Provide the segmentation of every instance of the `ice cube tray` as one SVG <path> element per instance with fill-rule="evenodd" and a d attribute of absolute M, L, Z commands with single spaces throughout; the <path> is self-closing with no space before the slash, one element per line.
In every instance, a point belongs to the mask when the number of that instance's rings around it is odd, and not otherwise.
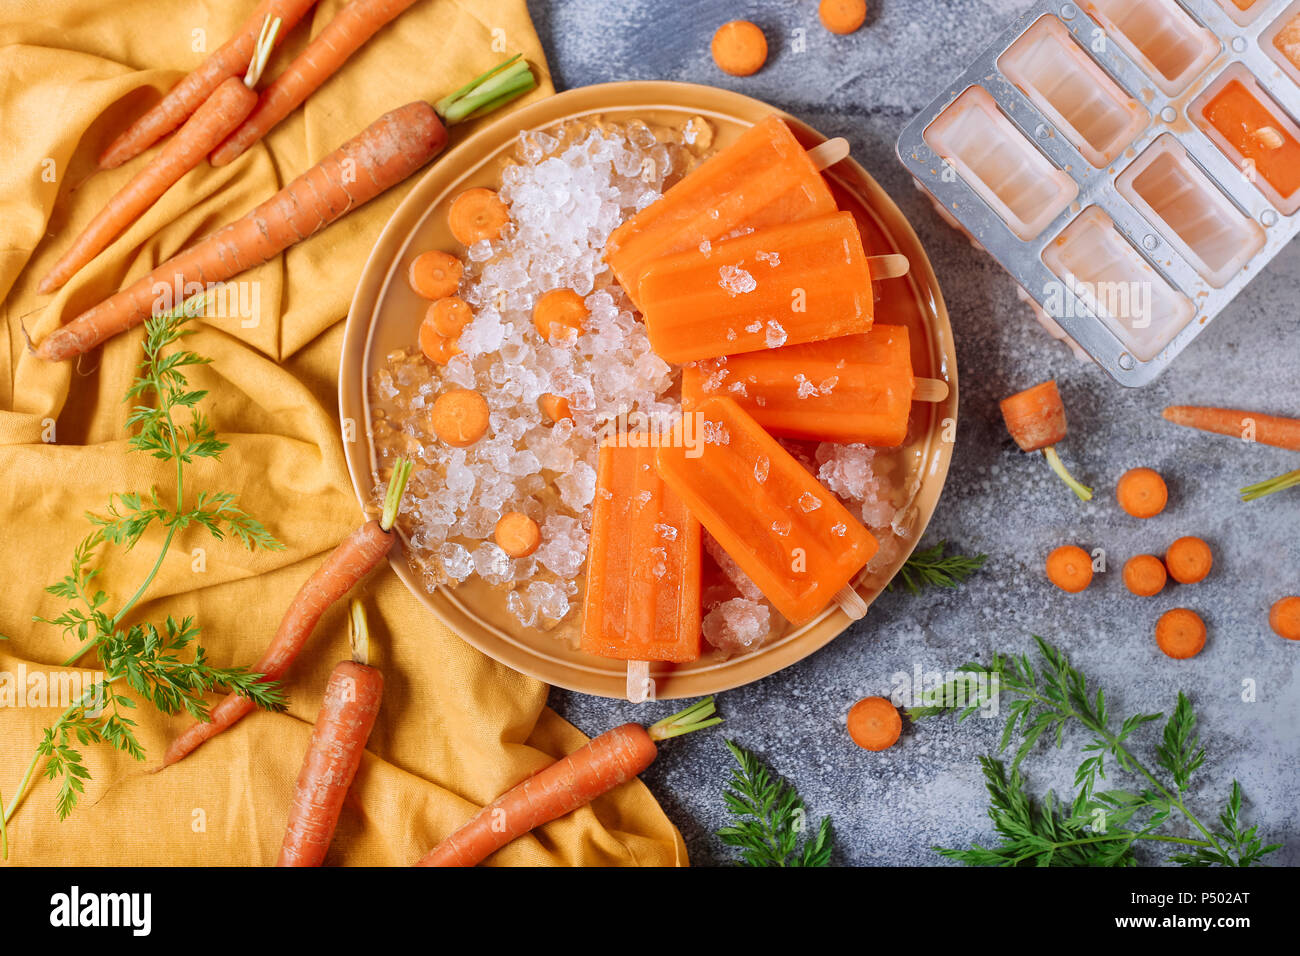
<path fill-rule="evenodd" d="M 1076 3 L 1040 2 L 1022 15 L 903 130 L 897 155 L 943 214 L 1003 264 L 1034 302 L 1122 386 L 1150 383 L 1300 230 L 1300 188 L 1291 192 L 1290 152 L 1300 146 L 1300 0 L 1082 0 Z M 1244 109 L 1253 127 L 1244 134 L 1227 127 Z M 1259 108 L 1239 99 L 1244 88 Z"/>

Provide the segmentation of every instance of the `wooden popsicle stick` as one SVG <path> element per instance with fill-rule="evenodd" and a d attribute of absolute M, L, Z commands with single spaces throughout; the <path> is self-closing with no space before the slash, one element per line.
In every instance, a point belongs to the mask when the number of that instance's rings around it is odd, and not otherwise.
<path fill-rule="evenodd" d="M 948 383 L 940 379 L 924 378 L 914 378 L 914 386 L 913 401 L 930 402 L 940 402 L 946 400 L 950 392 Z"/>
<path fill-rule="evenodd" d="M 840 136 L 828 140 L 808 151 L 808 156 L 818 171 L 824 170 L 843 159 L 847 158 L 850 152 L 850 147 L 848 141 Z"/>
<path fill-rule="evenodd" d="M 873 281 L 904 276 L 910 272 L 910 263 L 906 256 L 899 254 L 887 254 L 889 255 L 871 256 L 867 257 L 867 261 Z"/>
<path fill-rule="evenodd" d="M 650 663 L 647 661 L 627 660 L 626 693 L 627 700 L 632 703 L 644 703 L 650 696 L 651 680 L 649 674 Z"/>
<path fill-rule="evenodd" d="M 864 599 L 859 595 L 851 584 L 847 584 L 834 595 L 834 601 L 845 614 L 852 620 L 859 620 L 866 616 L 868 606 Z"/>

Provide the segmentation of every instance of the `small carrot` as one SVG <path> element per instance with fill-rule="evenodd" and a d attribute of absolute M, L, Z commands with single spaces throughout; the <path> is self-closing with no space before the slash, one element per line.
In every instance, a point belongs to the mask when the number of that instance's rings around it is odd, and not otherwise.
<path fill-rule="evenodd" d="M 1085 502 L 1093 498 L 1093 490 L 1074 479 L 1061 461 L 1055 447 L 1068 434 L 1065 410 L 1055 380 L 1049 380 L 1001 400 L 1000 407 L 1007 429 L 1022 451 L 1029 452 L 1041 450 L 1053 471 Z"/>
<path fill-rule="evenodd" d="M 867 15 L 867 0 L 821 0 L 818 10 L 819 18 L 824 27 L 830 32 L 841 35 L 851 34 L 861 27 Z"/>
<path fill-rule="evenodd" d="M 1203 540 L 1194 536 L 1184 536 L 1171 543 L 1165 554 L 1165 563 L 1170 575 L 1176 581 L 1182 584 L 1196 583 L 1204 579 L 1210 572 L 1213 562 L 1213 554 L 1208 544 Z"/>
<path fill-rule="evenodd" d="M 253 672 L 264 674 L 263 681 L 275 681 L 288 669 L 310 637 L 322 615 L 386 557 L 395 538 L 392 529 L 412 466 L 409 461 L 399 460 L 393 468 L 380 519 L 368 521 L 341 542 L 302 586 L 295 596 L 268 647 Z M 168 745 L 162 766 L 170 766 L 186 756 L 206 741 L 227 729 L 254 709 L 248 698 L 231 694 L 212 710 L 209 721 L 194 723 Z"/>
<path fill-rule="evenodd" d="M 554 289 L 540 296 L 534 306 L 532 317 L 534 325 L 538 332 L 547 342 L 554 344 L 573 339 L 583 331 L 589 311 L 582 296 L 572 289 Z"/>
<path fill-rule="evenodd" d="M 489 408 L 486 400 L 477 390 L 463 389 L 450 389 L 438 396 L 432 407 L 430 415 L 431 425 L 436 435 L 445 443 L 454 447 L 463 448 L 472 445 L 485 435 L 489 426 Z"/>
<path fill-rule="evenodd" d="M 542 538 L 540 528 L 533 519 L 519 512 L 508 512 L 499 519 L 494 530 L 494 540 L 511 558 L 521 558 L 533 554 L 541 544 Z"/>
<path fill-rule="evenodd" d="M 439 250 L 430 250 L 417 256 L 410 264 L 408 278 L 411 288 L 419 295 L 427 299 L 434 300 L 451 296 L 457 291 L 463 272 L 463 263 L 457 257 Z"/>
<path fill-rule="evenodd" d="M 438 334 L 454 340 L 474 318 L 472 310 L 463 298 L 454 295 L 438 299 L 431 303 L 426 312 L 426 320 Z"/>
<path fill-rule="evenodd" d="M 720 69 L 733 76 L 748 76 L 758 71 L 766 62 L 768 50 L 766 38 L 761 29 L 752 22 L 741 20 L 726 22 L 715 32 L 711 45 L 712 58 Z"/>
<path fill-rule="evenodd" d="M 502 230 L 510 221 L 509 209 L 494 190 L 483 188 L 471 188 L 460 193 L 452 203 L 448 212 L 448 222 L 451 233 L 461 243 L 468 246 L 482 240 L 494 240 L 499 238 Z"/>
<path fill-rule="evenodd" d="M 416 0 L 351 0 L 265 90 L 249 116 L 212 153 L 210 162 L 216 168 L 232 161 L 261 139 L 276 125 L 303 102 L 332 75 L 363 45 L 385 25 L 406 10 Z"/>
<path fill-rule="evenodd" d="M 45 294 L 57 290 L 154 204 L 168 189 L 199 164 L 208 151 L 247 116 L 257 99 L 254 89 L 280 29 L 280 20 L 265 23 L 247 73 L 242 80 L 232 77 L 225 79 L 185 122 L 178 132 L 167 141 L 158 155 L 126 184 L 91 221 L 38 285 L 38 293 Z"/>
<path fill-rule="evenodd" d="M 901 717 L 897 708 L 887 699 L 880 697 L 869 697 L 860 700 L 853 705 L 847 716 L 847 730 L 853 741 L 860 747 L 869 751 L 883 751 L 893 746 L 900 737 L 902 726 Z"/>
<path fill-rule="evenodd" d="M 263 23 L 268 19 L 282 21 L 281 37 L 289 32 L 317 0 L 262 0 L 232 38 L 174 86 L 168 94 L 113 141 L 100 156 L 98 163 L 100 170 L 116 168 L 144 151 L 183 123 L 226 79 L 242 75 L 252 61 Z"/>
<path fill-rule="evenodd" d="M 1092 558 L 1083 549 L 1073 545 L 1065 545 L 1052 550 L 1046 561 L 1046 572 L 1050 581 L 1068 593 L 1080 593 L 1088 587 L 1093 577 Z"/>
<path fill-rule="evenodd" d="M 1116 493 L 1118 502 L 1125 512 L 1134 517 L 1146 519 L 1156 516 L 1164 510 L 1168 497 L 1167 485 L 1161 475 L 1152 469 L 1143 467 L 1130 469 L 1122 476 L 1117 484 Z"/>
<path fill-rule="evenodd" d="M 1156 642 L 1161 651 L 1171 658 L 1182 660 L 1196 656 L 1205 646 L 1207 633 L 1205 625 L 1199 614 L 1185 608 L 1175 608 L 1166 612 L 1158 619 L 1155 629 Z"/>
<path fill-rule="evenodd" d="M 1271 607 L 1269 617 L 1270 626 L 1277 635 L 1291 641 L 1300 641 L 1300 596 L 1288 596 L 1280 599 Z"/>
<path fill-rule="evenodd" d="M 572 420 L 572 415 L 570 403 L 565 397 L 552 393 L 544 393 L 539 398 L 539 407 L 543 414 L 553 423 L 563 420 Z"/>
<path fill-rule="evenodd" d="M 1171 406 L 1164 409 L 1163 418 L 1179 425 L 1286 449 L 1300 451 L 1300 419 L 1268 415 L 1234 409 L 1192 406 Z"/>
<path fill-rule="evenodd" d="M 644 771 L 657 756 L 656 743 L 721 723 L 711 696 L 647 728 L 629 722 L 599 736 L 572 753 L 531 776 L 476 813 L 470 820 L 419 860 L 418 866 L 474 866 L 518 837 L 587 804 Z"/>
<path fill-rule="evenodd" d="M 1123 570 L 1123 581 L 1130 592 L 1138 596 L 1154 596 L 1164 588 L 1167 578 L 1167 572 L 1164 564 L 1156 555 L 1142 554 L 1130 558 L 1125 564 Z"/>
<path fill-rule="evenodd" d="M 331 673 L 291 802 L 286 830 L 277 862 L 278 867 L 313 867 L 322 863 L 331 842 L 345 798 L 358 769 L 382 701 L 384 681 L 381 672 L 368 664 L 368 632 L 363 605 L 355 598 L 350 603 L 349 640 L 353 659 L 338 662 Z"/>

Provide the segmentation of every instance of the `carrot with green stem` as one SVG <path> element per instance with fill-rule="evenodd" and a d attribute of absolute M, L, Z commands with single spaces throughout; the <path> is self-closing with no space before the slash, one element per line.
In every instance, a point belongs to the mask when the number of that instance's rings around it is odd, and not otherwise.
<path fill-rule="evenodd" d="M 248 269 L 265 262 L 403 180 L 430 161 L 446 145 L 447 133 L 436 108 L 419 100 L 388 113 L 240 219 L 223 227 L 46 337 L 35 350 L 38 357 L 54 361 L 77 357 L 116 334 L 141 324 L 159 305 L 158 287 L 179 287 L 176 298 L 182 298 L 181 290 L 194 283 L 206 285 L 223 282 Z M 512 84 L 507 98 L 496 84 L 502 74 L 499 67 L 471 85 L 464 101 L 470 104 L 488 103 L 481 109 L 494 108 L 526 91 L 521 83 Z M 530 88 L 536 83 L 526 63 L 517 63 Z"/>
<path fill-rule="evenodd" d="M 99 169 L 116 168 L 138 155 L 181 125 L 226 79 L 242 75 L 253 59 L 263 23 L 269 19 L 282 21 L 282 37 L 307 13 L 317 0 L 262 0 L 232 38 L 180 81 L 155 105 L 112 142 L 99 157 Z"/>
<path fill-rule="evenodd" d="M 225 79 L 165 144 L 159 154 L 127 183 L 93 219 L 38 285 L 38 293 L 47 294 L 60 288 L 153 205 L 168 189 L 199 164 L 215 144 L 219 143 L 247 117 L 257 102 L 255 89 L 283 22 L 277 19 L 265 21 L 247 72 L 242 80 L 234 77 Z"/>
<path fill-rule="evenodd" d="M 1094 495 L 1092 489 L 1078 481 L 1072 476 L 1061 461 L 1055 447 L 1067 435 L 1067 422 L 1064 406 L 1054 380 L 1049 380 L 1002 400 L 1000 406 L 1007 429 L 1023 452 L 1041 451 L 1052 469 L 1083 501 L 1090 501 Z"/>
<path fill-rule="evenodd" d="M 351 0 L 264 91 L 250 115 L 216 146 L 211 155 L 211 165 L 218 167 L 228 164 L 260 140 L 285 117 L 300 105 L 377 32 L 413 4 L 416 0 Z"/>
<path fill-rule="evenodd" d="M 379 520 L 369 520 L 341 542 L 302 586 L 295 596 L 268 647 L 252 671 L 263 675 L 264 682 L 278 680 L 288 669 L 310 637 L 323 614 L 385 559 L 395 539 L 392 529 L 412 467 L 412 462 L 400 459 L 394 467 Z M 253 710 L 248 698 L 231 694 L 213 709 L 209 720 L 194 723 L 170 744 L 164 756 L 163 767 L 176 763 L 209 739 L 226 730 Z"/>
<path fill-rule="evenodd" d="M 384 684 L 382 672 L 369 665 L 369 633 L 363 604 L 354 597 L 350 603 L 349 641 L 353 659 L 340 661 L 331 673 L 290 805 L 287 827 L 276 866 L 305 867 L 321 865 L 332 840 L 345 797 L 355 777 L 380 708 Z"/>
<path fill-rule="evenodd" d="M 587 804 L 644 771 L 657 757 L 656 743 L 719 724 L 712 696 L 646 728 L 634 723 L 624 724 L 595 738 L 577 750 L 525 780 L 474 815 L 466 824 L 442 841 L 415 865 L 421 866 L 472 867 L 518 837 Z"/>

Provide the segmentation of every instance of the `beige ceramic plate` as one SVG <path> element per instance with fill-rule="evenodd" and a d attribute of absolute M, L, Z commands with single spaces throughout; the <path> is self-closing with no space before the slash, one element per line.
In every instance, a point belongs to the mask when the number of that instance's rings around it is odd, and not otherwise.
<path fill-rule="evenodd" d="M 348 318 L 340 372 L 340 406 L 348 465 L 359 498 L 366 503 L 375 484 L 366 383 L 388 352 L 413 342 L 425 308 L 403 281 L 411 258 L 428 248 L 459 249 L 445 227 L 445 209 L 451 198 L 468 186 L 496 186 L 501 159 L 513 151 L 519 130 L 544 128 L 573 118 L 642 119 L 653 125 L 678 125 L 699 114 L 716 128 L 715 148 L 723 146 L 774 109 L 757 100 L 711 87 L 662 82 L 629 82 L 586 87 L 557 95 L 494 122 L 439 159 L 410 192 L 383 231 L 362 274 Z M 936 506 L 950 462 L 957 405 L 956 358 L 946 309 L 931 266 L 908 222 L 871 176 L 851 158 L 837 164 L 826 173 L 841 207 L 857 215 L 868 254 L 903 253 L 911 262 L 910 276 L 877 283 L 876 319 L 910 327 L 915 375 L 946 379 L 952 389 L 946 401 L 933 405 L 914 404 L 909 445 L 890 456 L 901 504 L 912 503 L 892 559 L 859 580 L 859 591 L 869 603 L 896 572 L 921 536 Z M 569 619 L 552 633 L 519 626 L 505 611 L 504 593 L 469 581 L 458 589 L 428 593 L 401 553 L 390 558 L 398 575 L 430 610 L 476 648 L 523 673 L 569 689 L 609 697 L 625 695 L 625 664 L 587 655 L 574 649 L 577 622 Z M 657 698 L 701 696 L 755 681 L 802 659 L 840 634 L 850 622 L 837 608 L 802 627 L 783 633 L 755 652 L 723 661 L 714 651 L 688 665 L 656 665 L 652 671 Z M 787 117 L 800 140 L 811 148 L 825 138 L 797 120 Z"/>

